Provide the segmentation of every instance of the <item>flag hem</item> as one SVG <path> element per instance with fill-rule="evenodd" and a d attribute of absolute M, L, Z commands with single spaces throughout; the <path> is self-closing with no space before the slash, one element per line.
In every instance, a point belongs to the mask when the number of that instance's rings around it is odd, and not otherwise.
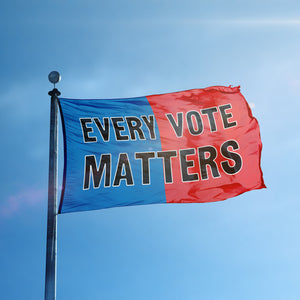
<path fill-rule="evenodd" d="M 64 163 L 63 176 L 63 180 L 61 194 L 60 201 L 59 205 L 58 214 L 61 214 L 62 207 L 63 203 L 65 188 L 66 178 L 67 160 L 67 148 L 66 137 L 65 124 L 61 106 L 60 101 L 60 99 L 58 99 L 59 109 L 61 118 L 63 135 L 63 139 L 64 155 Z"/>

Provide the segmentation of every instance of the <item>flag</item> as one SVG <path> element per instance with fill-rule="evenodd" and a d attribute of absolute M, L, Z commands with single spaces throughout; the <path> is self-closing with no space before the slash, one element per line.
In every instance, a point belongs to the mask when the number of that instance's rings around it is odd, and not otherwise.
<path fill-rule="evenodd" d="M 64 140 L 64 168 L 63 185 L 59 213 L 64 213 L 134 205 L 161 203 L 200 203 L 224 200 L 248 191 L 265 187 L 260 166 L 262 144 L 257 120 L 253 116 L 249 106 L 237 87 L 214 86 L 207 88 L 133 98 L 86 100 L 59 98 L 59 105 L 62 119 Z"/>

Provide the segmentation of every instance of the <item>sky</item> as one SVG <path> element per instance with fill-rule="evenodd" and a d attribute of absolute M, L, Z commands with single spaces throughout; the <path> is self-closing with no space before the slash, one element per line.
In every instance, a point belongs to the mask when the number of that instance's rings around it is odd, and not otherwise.
<path fill-rule="evenodd" d="M 44 293 L 46 246 L 50 99 L 48 92 L 53 88 L 48 79 L 49 71 L 58 70 L 63 78 L 57 87 L 65 98 L 112 98 L 133 97 L 221 85 L 241 86 L 241 92 L 251 105 L 253 113 L 259 122 L 263 146 L 261 164 L 267 189 L 251 191 L 234 198 L 219 202 L 203 204 L 146 205 L 58 215 L 57 299 L 152 300 L 199 300 L 256 299 L 291 300 L 300 298 L 300 220 L 299 179 L 298 175 L 300 140 L 299 132 L 300 88 L 300 1 L 194 1 L 190 0 L 114 1 L 12 1 L 1 3 L 0 18 L 0 81 L 1 187 L 0 210 L 0 299 L 43 299 Z M 63 148 L 60 128 L 59 141 L 59 185 L 61 186 L 63 163 Z"/>

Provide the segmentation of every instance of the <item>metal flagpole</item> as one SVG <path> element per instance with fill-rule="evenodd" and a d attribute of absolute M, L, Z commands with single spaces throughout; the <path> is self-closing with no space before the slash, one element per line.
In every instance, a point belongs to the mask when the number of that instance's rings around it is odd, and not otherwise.
<path fill-rule="evenodd" d="M 48 199 L 48 206 L 47 229 L 46 265 L 45 288 L 45 300 L 56 300 L 56 265 L 57 243 L 57 172 L 58 150 L 58 97 L 61 93 L 55 88 L 55 84 L 60 81 L 60 74 L 53 70 L 48 77 L 49 81 L 54 84 L 53 90 L 48 93 L 51 97 L 50 129 L 49 163 Z"/>

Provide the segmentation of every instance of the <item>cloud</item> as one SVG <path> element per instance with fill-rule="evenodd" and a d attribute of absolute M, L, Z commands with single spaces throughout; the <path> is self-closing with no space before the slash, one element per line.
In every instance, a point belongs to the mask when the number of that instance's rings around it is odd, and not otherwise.
<path fill-rule="evenodd" d="M 237 25 L 256 26 L 300 26 L 300 19 L 279 19 L 274 18 L 266 19 L 252 18 L 254 19 L 248 18 L 244 18 L 242 19 L 229 19 L 211 20 L 207 20 L 208 23 L 218 23 L 226 25 Z"/>
<path fill-rule="evenodd" d="M 35 207 L 42 203 L 46 199 L 47 193 L 48 192 L 44 189 L 38 189 L 32 188 L 30 187 L 18 192 L 18 193 L 9 196 L 4 203 L 0 208 L 0 216 L 7 217 L 9 217 L 19 212 L 27 207 Z"/>
<path fill-rule="evenodd" d="M 179 18 L 172 20 L 172 23 L 180 24 L 193 25 L 213 25 L 236 26 L 246 26 L 259 27 L 266 26 L 264 27 L 271 26 L 300 26 L 300 19 L 280 18 L 253 18 L 249 17 L 237 18 L 216 18 L 218 17 L 206 18 L 207 17 L 201 18 L 191 18 L 187 19 L 185 18 L 181 19 Z M 170 18 L 166 20 L 156 21 L 162 23 L 170 22 Z"/>

